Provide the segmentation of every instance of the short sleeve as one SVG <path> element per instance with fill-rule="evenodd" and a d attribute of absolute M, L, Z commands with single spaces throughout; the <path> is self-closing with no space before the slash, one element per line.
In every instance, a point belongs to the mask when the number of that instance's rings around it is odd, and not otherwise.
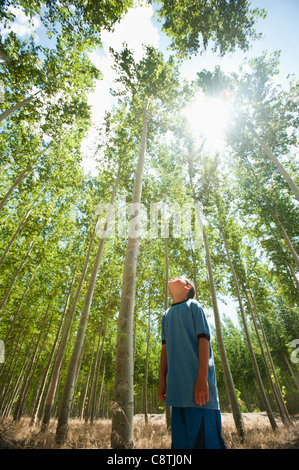
<path fill-rule="evenodd" d="M 165 332 L 165 315 L 164 313 L 162 317 L 161 330 L 161 336 L 162 344 L 165 344 L 166 343 Z"/>
<path fill-rule="evenodd" d="M 209 340 L 210 340 L 210 331 L 208 323 L 206 317 L 202 308 L 197 302 L 192 302 L 192 310 L 194 322 L 195 332 L 197 337 L 199 338 L 203 337 Z"/>

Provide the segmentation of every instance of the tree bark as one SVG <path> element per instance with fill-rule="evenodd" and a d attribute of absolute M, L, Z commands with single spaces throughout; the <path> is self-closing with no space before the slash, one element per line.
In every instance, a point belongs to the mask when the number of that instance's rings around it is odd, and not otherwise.
<path fill-rule="evenodd" d="M 65 354 L 65 352 L 75 313 L 77 305 L 86 275 L 91 251 L 94 239 L 97 222 L 96 223 L 89 244 L 84 265 L 79 283 L 77 288 L 75 297 L 70 309 L 67 314 L 65 322 L 63 326 L 62 336 L 60 342 L 52 372 L 50 383 L 48 387 L 48 391 L 42 423 L 41 431 L 44 432 L 48 429 L 49 421 L 50 423 L 51 411 L 53 406 L 55 394 L 57 389 L 58 380 Z M 71 284 L 68 299 L 69 299 L 75 278 L 75 275 Z"/>
<path fill-rule="evenodd" d="M 165 248 L 165 279 L 166 277 L 165 284 L 165 312 L 168 308 L 168 301 L 169 295 L 168 291 L 169 273 L 169 266 L 168 245 L 168 239 L 166 236 L 164 239 Z M 171 430 L 171 414 L 172 410 L 170 406 L 165 406 L 165 410 L 166 426 L 167 430 Z M 165 232 L 166 234 L 166 229 Z"/>
<path fill-rule="evenodd" d="M 149 355 L 150 336 L 151 330 L 150 326 L 151 312 L 151 304 L 150 306 L 151 299 L 149 294 L 148 318 L 148 323 L 147 340 L 146 361 L 145 371 L 144 392 L 144 408 L 145 424 L 149 423 L 148 422 L 148 402 L 147 398 L 148 382 L 148 375 Z"/>
<path fill-rule="evenodd" d="M 2 199 L 1 198 L 0 205 L 0 211 L 2 210 L 8 199 L 14 190 L 32 170 L 32 167 L 29 165 L 20 175 L 15 181 Z"/>
<path fill-rule="evenodd" d="M 11 115 L 13 113 L 18 110 L 23 108 L 37 97 L 35 96 L 41 92 L 41 90 L 39 90 L 39 91 L 30 96 L 18 103 L 17 103 L 4 111 L 4 112 L 0 114 L 0 122 L 1 122 Z"/>
<path fill-rule="evenodd" d="M 43 346 L 45 342 L 47 337 L 47 332 L 44 336 L 43 342 L 38 357 L 37 353 L 44 330 L 45 326 L 47 320 L 51 302 L 50 302 L 46 311 L 37 341 L 32 359 L 30 365 L 29 370 L 25 379 L 18 401 L 14 414 L 14 421 L 19 421 L 21 418 L 24 405 L 29 389 L 31 383 L 33 379 L 34 373 L 38 364 L 38 360 L 43 349 Z M 49 325 L 48 332 L 51 325 L 51 320 Z M 34 371 L 31 373 L 32 369 Z M 53 318 L 53 313 L 52 316 Z"/>
<path fill-rule="evenodd" d="M 34 241 L 30 243 L 29 249 L 24 259 L 18 269 L 2 301 L 0 304 L 0 313 L 1 311 L 5 305 L 6 301 L 7 301 L 11 291 L 17 278 L 29 257 L 34 245 L 35 241 Z"/>
<path fill-rule="evenodd" d="M 226 238 L 224 234 L 222 228 L 221 231 L 223 238 L 227 256 L 230 267 L 233 277 L 240 310 L 246 338 L 250 356 L 254 371 L 260 393 L 261 397 L 263 403 L 269 419 L 272 429 L 276 430 L 278 426 L 275 419 L 267 397 L 265 391 L 256 359 L 253 349 L 250 335 L 247 324 L 240 292 L 239 285 L 237 277 L 231 258 Z"/>
<path fill-rule="evenodd" d="M 112 215 L 113 205 L 119 182 L 120 176 L 121 166 L 119 166 L 118 174 L 116 180 L 112 193 L 107 213 L 103 232 L 102 232 L 96 256 L 93 266 L 92 271 L 84 301 L 82 313 L 73 350 L 67 372 L 60 409 L 56 431 L 56 441 L 59 445 L 66 441 L 68 434 L 68 423 L 75 386 L 78 365 L 83 345 L 86 330 L 95 286 L 105 242 L 109 225 Z"/>
<path fill-rule="evenodd" d="M 299 258 L 297 253 L 291 241 L 288 236 L 286 231 L 283 226 L 280 220 L 278 215 L 277 208 L 276 208 L 274 217 L 281 231 L 286 244 L 287 245 L 289 249 L 298 268 L 299 268 Z"/>
<path fill-rule="evenodd" d="M 277 404 L 278 409 L 281 417 L 284 424 L 289 424 L 288 421 L 289 420 L 288 413 L 286 415 L 283 403 L 283 398 L 280 392 L 273 382 L 268 364 L 262 343 L 259 332 L 257 326 L 256 320 L 250 303 L 249 296 L 244 288 L 251 317 L 259 344 L 262 355 L 268 381 L 270 385 L 273 396 Z"/>
<path fill-rule="evenodd" d="M 257 133 L 251 124 L 247 123 L 247 126 L 249 130 L 263 149 L 282 175 L 297 199 L 299 202 L 299 189 L 296 184 L 295 182 L 284 167 L 278 160 L 270 149 L 265 143 L 263 140 Z"/>
<path fill-rule="evenodd" d="M 223 338 L 222 329 L 216 294 L 216 291 L 211 261 L 208 241 L 204 227 L 201 218 L 198 205 L 196 205 L 196 214 L 202 231 L 206 255 L 206 259 L 208 271 L 210 288 L 215 322 L 217 341 L 227 390 L 236 428 L 239 436 L 242 442 L 246 441 L 247 435 L 242 415 L 235 388 L 233 379 L 228 361 L 224 342 Z"/>
<path fill-rule="evenodd" d="M 199 204 L 196 200 L 193 184 L 191 170 L 191 161 L 189 161 L 189 175 L 192 193 L 195 203 L 195 212 L 203 238 L 206 256 L 206 260 L 213 308 L 215 323 L 217 341 L 227 390 L 230 403 L 235 424 L 239 437 L 242 442 L 246 442 L 247 438 L 247 434 L 236 392 L 228 360 L 225 346 L 223 338 L 221 322 L 218 306 L 212 266 L 211 261 L 209 245 L 205 229 L 201 218 Z"/>
<path fill-rule="evenodd" d="M 129 226 L 129 233 L 126 254 L 124 264 L 122 290 L 119 311 L 116 347 L 116 358 L 114 384 L 114 394 L 112 410 L 112 422 L 111 447 L 115 449 L 133 448 L 133 416 L 134 410 L 133 387 L 134 364 L 133 361 L 133 323 L 135 296 L 136 274 L 137 257 L 140 238 L 139 234 L 132 236 L 130 223 L 134 221 L 139 229 L 139 206 L 133 221 L 133 214 L 131 214 Z M 144 106 L 143 115 L 143 128 L 142 132 L 140 150 L 135 177 L 132 201 L 132 207 L 140 205 L 142 189 L 142 181 L 146 147 L 147 131 L 147 112 L 149 99 Z"/>

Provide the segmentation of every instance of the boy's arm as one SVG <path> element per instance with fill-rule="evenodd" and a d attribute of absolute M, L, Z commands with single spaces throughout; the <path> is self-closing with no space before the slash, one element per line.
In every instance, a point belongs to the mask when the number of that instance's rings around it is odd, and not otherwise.
<path fill-rule="evenodd" d="M 198 350 L 199 362 L 198 373 L 196 382 L 194 388 L 194 399 L 196 403 L 201 406 L 205 404 L 205 403 L 209 401 L 208 378 L 208 374 L 209 354 L 210 351 L 209 346 L 209 340 L 204 337 L 200 337 L 199 340 Z"/>
<path fill-rule="evenodd" d="M 158 390 L 158 396 L 165 404 L 166 391 L 166 387 L 167 367 L 167 361 L 166 344 L 162 344 L 161 354 L 160 359 L 160 376 Z"/>

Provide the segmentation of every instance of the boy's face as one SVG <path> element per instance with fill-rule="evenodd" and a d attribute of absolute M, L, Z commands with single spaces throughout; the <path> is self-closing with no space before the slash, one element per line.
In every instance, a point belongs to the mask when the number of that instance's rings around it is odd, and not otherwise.
<path fill-rule="evenodd" d="M 178 297 L 187 298 L 188 291 L 190 290 L 191 286 L 186 284 L 186 278 L 181 276 L 179 277 L 172 277 L 168 283 L 168 287 L 171 297 L 175 296 Z"/>

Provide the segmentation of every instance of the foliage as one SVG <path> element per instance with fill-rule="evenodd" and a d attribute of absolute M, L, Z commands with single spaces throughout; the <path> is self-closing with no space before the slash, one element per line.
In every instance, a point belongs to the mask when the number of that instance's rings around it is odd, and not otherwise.
<path fill-rule="evenodd" d="M 265 17 L 266 13 L 265 10 L 254 9 L 250 9 L 251 4 L 246 0 L 240 0 L 232 2 L 228 2 L 224 0 L 215 0 L 191 2 L 187 0 L 178 2 L 174 0 L 165 0 L 158 11 L 159 17 L 163 19 L 163 28 L 172 39 L 172 47 L 180 53 L 183 57 L 206 49 L 209 43 L 213 42 L 213 51 L 219 50 L 220 55 L 233 51 L 237 46 L 244 50 L 248 49 L 251 40 L 258 37 L 253 28 L 255 22 L 258 16 Z"/>

